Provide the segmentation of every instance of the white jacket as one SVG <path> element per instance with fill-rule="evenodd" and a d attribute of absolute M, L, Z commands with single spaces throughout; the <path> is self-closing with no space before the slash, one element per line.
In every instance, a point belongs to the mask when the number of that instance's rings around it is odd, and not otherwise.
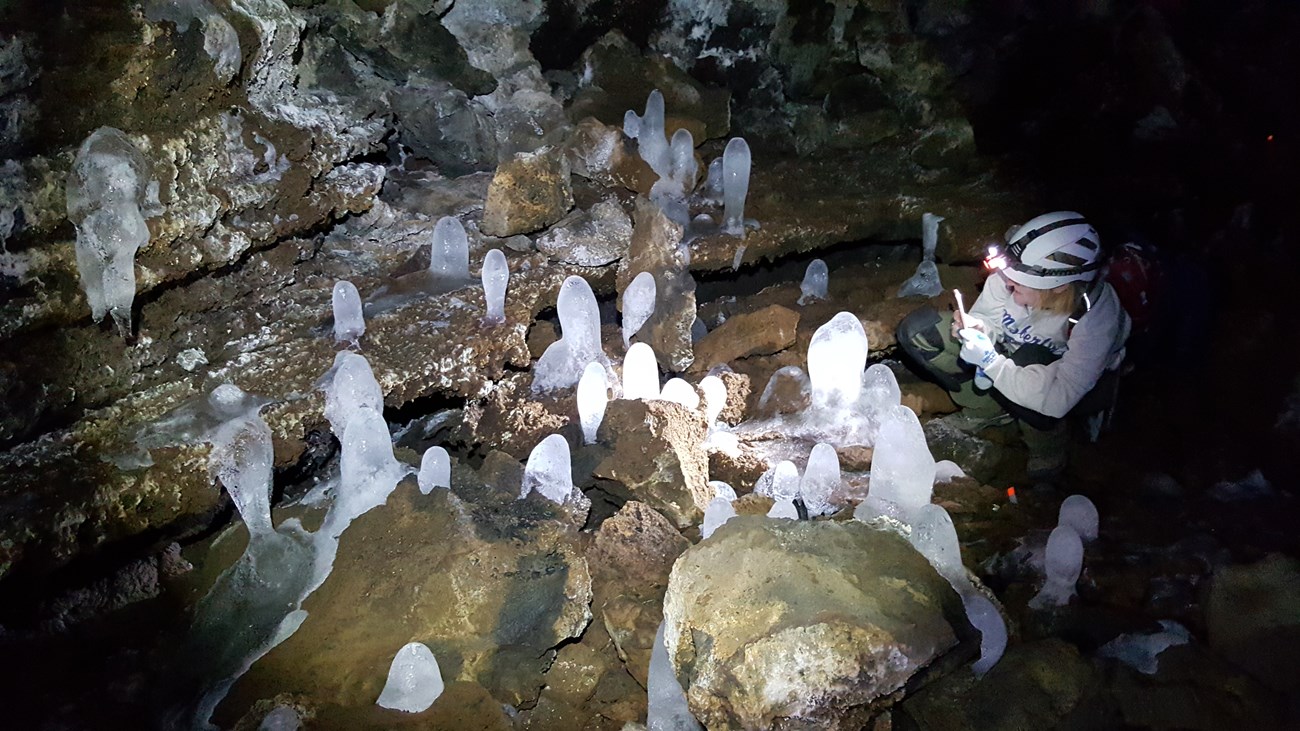
<path fill-rule="evenodd" d="M 1103 283 L 1091 307 L 1073 328 L 1069 328 L 1069 313 L 1051 313 L 1018 305 L 1013 300 L 1002 273 L 997 273 L 988 280 L 969 313 L 983 322 L 991 339 L 1009 353 L 1028 343 L 1041 344 L 1062 357 L 1051 364 L 1019 366 L 1000 356 L 985 371 L 997 390 L 1014 403 L 1051 417 L 1063 417 L 1093 388 L 1104 371 L 1120 367 L 1131 323 L 1114 290 L 1108 283 Z"/>

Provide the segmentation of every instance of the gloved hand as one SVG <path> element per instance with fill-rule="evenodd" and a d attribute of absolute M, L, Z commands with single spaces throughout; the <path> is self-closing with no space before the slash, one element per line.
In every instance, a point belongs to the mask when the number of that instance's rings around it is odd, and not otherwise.
<path fill-rule="evenodd" d="M 973 385 L 978 389 L 982 391 L 987 390 L 993 386 L 993 381 L 984 372 L 982 368 L 977 368 L 977 369 L 973 378 Z"/>
<path fill-rule="evenodd" d="M 959 333 L 963 343 L 960 353 L 961 360 L 981 368 L 987 368 L 993 364 L 998 357 L 992 342 L 986 334 L 973 328 L 964 328 Z"/>

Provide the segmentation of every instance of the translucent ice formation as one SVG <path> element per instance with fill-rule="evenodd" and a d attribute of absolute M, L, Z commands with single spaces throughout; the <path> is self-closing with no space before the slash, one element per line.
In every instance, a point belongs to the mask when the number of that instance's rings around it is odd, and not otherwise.
<path fill-rule="evenodd" d="M 960 547 L 955 527 L 947 511 L 939 505 L 929 504 L 920 507 L 913 514 L 911 523 L 912 529 L 909 540 L 915 549 L 925 557 L 932 567 L 961 593 L 969 589 L 969 584 L 961 558 Z"/>
<path fill-rule="evenodd" d="M 467 234 L 460 220 L 453 216 L 443 216 L 435 226 L 431 243 L 429 271 L 436 277 L 457 280 L 469 280 L 469 250 Z"/>
<path fill-rule="evenodd" d="M 937 247 L 937 243 L 939 224 L 946 218 L 927 212 L 922 215 L 922 237 L 923 261 L 934 261 Z"/>
<path fill-rule="evenodd" d="M 807 267 L 804 278 L 801 284 L 801 295 L 798 300 L 798 304 L 803 305 L 815 301 L 828 299 L 828 269 L 826 263 L 821 259 L 814 259 Z"/>
<path fill-rule="evenodd" d="M 876 499 L 888 501 L 898 506 L 904 516 L 910 516 L 923 506 L 930 504 L 935 472 L 935 463 L 927 445 L 923 430 L 916 416 L 909 408 L 900 405 L 889 408 L 883 416 L 873 458 L 870 481 L 870 496 Z"/>
<path fill-rule="evenodd" d="M 835 511 L 831 502 L 834 495 L 841 487 L 841 476 L 839 458 L 833 446 L 825 443 L 818 443 L 811 451 L 799 488 L 807 509 L 810 516 L 823 515 Z"/>
<path fill-rule="evenodd" d="M 701 528 L 701 537 L 707 539 L 719 527 L 737 515 L 731 500 L 724 497 L 714 497 L 706 507 Z"/>
<path fill-rule="evenodd" d="M 451 468 L 449 456 L 447 450 L 440 446 L 431 446 L 423 454 L 420 468 L 417 478 L 419 489 L 422 494 L 428 494 L 435 488 L 449 488 L 451 484 Z"/>
<path fill-rule="evenodd" d="M 644 113 L 639 120 L 636 137 L 640 155 L 661 179 L 670 178 L 672 170 L 671 157 L 668 143 L 665 132 L 665 107 L 662 93 L 656 88 L 648 96 Z M 628 125 L 625 115 L 625 131 Z"/>
<path fill-rule="evenodd" d="M 776 502 L 791 501 L 799 495 L 800 476 L 796 464 L 787 460 L 778 463 L 774 469 L 770 491 L 770 495 Z"/>
<path fill-rule="evenodd" d="M 892 369 L 881 363 L 870 365 L 863 374 L 861 396 L 858 408 L 867 421 L 867 438 L 873 445 L 878 437 L 879 427 L 886 413 L 901 402 L 901 390 Z"/>
<path fill-rule="evenodd" d="M 718 157 L 713 160 L 708 167 L 705 185 L 701 193 L 702 201 L 716 205 L 723 201 L 723 157 Z"/>
<path fill-rule="evenodd" d="M 647 343 L 637 342 L 628 349 L 624 363 L 622 385 L 624 399 L 631 400 L 637 399 L 652 400 L 660 397 L 659 374 L 657 360 L 652 348 Z"/>
<path fill-rule="evenodd" d="M 1005 621 L 1001 614 L 991 600 L 979 593 L 973 591 L 962 595 L 963 604 L 969 621 L 981 634 L 981 653 L 979 658 L 972 666 L 972 670 L 977 677 L 981 677 L 999 661 L 1005 650 L 1008 639 L 1008 633 Z"/>
<path fill-rule="evenodd" d="M 341 440 L 352 415 L 362 408 L 383 412 L 383 394 L 367 361 L 363 356 L 344 350 L 336 355 L 333 367 L 320 379 L 319 386 L 325 393 L 326 400 L 324 414 L 334 434 Z"/>
<path fill-rule="evenodd" d="M 693 190 L 698 174 L 698 163 L 695 156 L 695 147 L 693 137 L 687 129 L 678 129 L 673 135 L 670 142 L 671 170 L 671 179 L 675 186 L 678 195 L 687 195 Z"/>
<path fill-rule="evenodd" d="M 720 481 L 708 481 L 708 487 L 714 491 L 714 496 L 724 498 L 730 502 L 736 500 L 738 496 L 735 491 L 728 483 Z"/>
<path fill-rule="evenodd" d="M 951 480 L 967 476 L 960 466 L 950 460 L 943 460 L 936 463 L 935 480 L 937 484 L 950 482 Z"/>
<path fill-rule="evenodd" d="M 340 465 L 340 481 L 337 496 L 323 528 L 336 537 L 356 518 L 373 508 L 383 504 L 401 479 L 410 471 L 394 457 L 391 435 L 382 413 L 368 407 L 361 407 L 349 416 L 341 440 Z"/>
<path fill-rule="evenodd" d="M 149 241 L 150 235 L 141 206 L 146 204 L 149 168 L 144 156 L 124 133 L 112 127 L 100 127 L 82 142 L 67 180 L 66 191 L 67 215 L 77 229 L 75 249 L 77 269 L 94 319 L 97 323 L 107 314 L 112 316 L 120 334 L 127 337 L 131 329 L 131 310 L 136 288 L 134 262 L 135 253 Z"/>
<path fill-rule="evenodd" d="M 778 518 L 795 520 L 799 519 L 798 511 L 794 504 L 793 500 L 780 499 L 775 501 L 767 514 L 768 518 Z"/>
<path fill-rule="evenodd" d="M 410 713 L 420 713 L 428 709 L 444 691 L 444 683 L 436 658 L 428 647 L 418 642 L 412 642 L 401 648 L 392 661 L 386 683 L 377 701 L 377 706 Z"/>
<path fill-rule="evenodd" d="M 646 684 L 648 693 L 647 726 L 648 731 L 703 731 L 689 710 L 686 695 L 673 669 L 665 643 L 665 625 L 662 621 L 657 630 L 651 655 Z"/>
<path fill-rule="evenodd" d="M 1099 519 L 1097 508 L 1090 499 L 1085 496 L 1077 494 L 1067 497 L 1061 504 L 1058 516 L 1058 525 L 1072 527 L 1084 542 L 1089 542 L 1096 539 L 1098 535 Z"/>
<path fill-rule="evenodd" d="M 745 140 L 738 137 L 730 140 L 725 148 L 723 158 L 723 181 L 724 215 L 722 229 L 725 233 L 743 238 L 745 228 L 744 213 L 745 203 L 748 191 L 751 166 L 750 150 Z"/>
<path fill-rule="evenodd" d="M 522 483 L 520 498 L 524 498 L 531 492 L 536 491 L 554 503 L 562 504 L 570 497 L 574 490 L 572 479 L 571 457 L 568 442 L 560 434 L 553 434 L 547 437 L 532 450 L 526 463 Z"/>
<path fill-rule="evenodd" d="M 631 282 L 623 293 L 622 310 L 622 333 L 625 347 L 630 346 L 632 336 L 636 334 L 654 313 L 657 293 L 654 276 L 649 272 L 640 272 Z"/>
<path fill-rule="evenodd" d="M 700 381 L 699 386 L 704 395 L 706 421 L 710 427 L 717 423 L 720 414 L 725 407 L 727 399 L 727 392 L 725 384 L 717 375 L 708 375 Z"/>
<path fill-rule="evenodd" d="M 258 727 L 258 731 L 299 731 L 301 727 L 301 720 L 297 713 L 292 707 L 281 705 L 268 712 Z"/>
<path fill-rule="evenodd" d="M 486 305 L 486 321 L 490 323 L 499 323 L 504 322 L 505 318 L 504 306 L 509 277 L 508 265 L 504 253 L 498 249 L 493 249 L 486 254 L 481 273 Z"/>
<path fill-rule="evenodd" d="M 933 261 L 923 261 L 918 267 L 914 275 L 901 286 L 897 294 L 899 298 L 915 296 L 931 297 L 939 295 L 944 291 L 937 267 Z"/>
<path fill-rule="evenodd" d="M 1029 607 L 1037 609 L 1065 606 L 1075 594 L 1076 585 L 1081 572 L 1084 553 L 1082 541 L 1073 528 L 1065 525 L 1059 525 L 1050 535 L 1047 543 L 1045 563 L 1047 577 L 1044 585 L 1037 595 L 1030 600 Z"/>
<path fill-rule="evenodd" d="M 585 369 L 578 383 L 576 397 L 580 423 L 584 436 L 584 444 L 595 444 L 599 427 L 602 422 L 608 403 L 608 385 L 606 371 L 600 363 L 589 363 Z"/>
<path fill-rule="evenodd" d="M 135 430 L 134 451 L 104 458 L 124 469 L 134 469 L 154 464 L 148 450 L 211 440 L 218 429 L 229 421 L 254 414 L 270 400 L 241 391 L 235 384 L 226 383 L 216 387 L 211 393 L 188 399 L 155 421 L 141 425 Z"/>
<path fill-rule="evenodd" d="M 1097 656 L 1114 658 L 1145 674 L 1155 674 L 1159 668 L 1159 655 L 1169 647 L 1186 644 L 1191 641 L 1191 635 L 1187 628 L 1176 622 L 1168 620 L 1160 620 L 1161 630 L 1149 634 L 1135 633 L 1117 636 L 1097 650 Z"/>
<path fill-rule="evenodd" d="M 681 378 L 671 378 L 662 388 L 659 397 L 662 400 L 675 402 L 689 409 L 695 410 L 699 408 L 700 398 L 694 387 Z"/>
<path fill-rule="evenodd" d="M 334 337 L 336 342 L 349 342 L 356 345 L 366 330 L 360 295 L 355 285 L 346 280 L 340 280 L 334 284 L 332 299 L 334 326 Z"/>
<path fill-rule="evenodd" d="M 232 419 L 218 428 L 213 438 L 213 447 L 209 457 L 210 469 L 228 491 L 251 536 L 256 538 L 273 532 L 270 509 L 273 455 L 271 429 L 255 410 L 241 418 Z"/>
<path fill-rule="evenodd" d="M 535 393 L 574 386 L 589 363 L 596 361 L 607 367 L 610 363 L 601 346 L 599 308 L 590 286 L 581 276 L 569 276 L 562 285 L 557 300 L 557 306 L 562 338 L 548 347 L 536 364 L 532 389 Z"/>
<path fill-rule="evenodd" d="M 149 0 L 144 7 L 145 17 L 152 22 L 172 21 L 181 33 L 187 32 L 192 22 L 197 19 L 201 22 L 204 49 L 214 63 L 214 73 L 222 84 L 228 83 L 239 70 L 242 57 L 237 33 L 231 24 L 221 16 L 208 0 Z"/>
<path fill-rule="evenodd" d="M 868 356 L 868 345 L 866 332 L 856 315 L 848 312 L 840 312 L 814 332 L 808 350 L 808 371 L 813 406 L 818 408 L 835 409 L 850 407 L 856 403 L 861 391 L 863 370 Z"/>
<path fill-rule="evenodd" d="M 797 366 L 784 366 L 773 373 L 760 398 L 758 406 L 759 411 L 764 412 L 776 406 L 773 402 L 778 391 L 784 389 L 788 384 L 799 393 L 801 398 L 810 398 L 811 388 L 808 377 L 803 370 Z"/>

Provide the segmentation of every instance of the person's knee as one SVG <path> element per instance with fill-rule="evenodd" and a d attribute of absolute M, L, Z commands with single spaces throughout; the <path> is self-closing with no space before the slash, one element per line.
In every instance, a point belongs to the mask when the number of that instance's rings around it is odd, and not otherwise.
<path fill-rule="evenodd" d="M 1062 357 L 1044 345 L 1031 343 L 1022 345 L 1015 350 L 1009 357 L 1012 362 L 1018 366 L 1037 365 L 1046 365 L 1058 360 Z"/>
<path fill-rule="evenodd" d="M 907 315 L 899 324 L 896 330 L 897 341 L 902 348 L 918 359 L 927 360 L 943 349 L 942 317 L 931 306 L 923 306 Z"/>

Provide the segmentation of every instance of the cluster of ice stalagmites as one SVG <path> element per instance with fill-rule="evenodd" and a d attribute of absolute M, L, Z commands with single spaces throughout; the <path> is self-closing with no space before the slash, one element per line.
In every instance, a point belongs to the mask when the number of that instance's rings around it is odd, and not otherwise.
<path fill-rule="evenodd" d="M 1084 555 L 1084 543 L 1095 539 L 1098 534 L 1098 513 L 1096 507 L 1086 496 L 1072 495 L 1062 502 L 1058 515 L 1058 525 L 1050 534 L 1047 542 L 1044 564 L 1046 578 L 1043 587 L 1029 602 L 1029 606 L 1036 609 L 1045 609 L 1067 605 L 1075 595 L 1077 583 L 1081 574 Z"/>

